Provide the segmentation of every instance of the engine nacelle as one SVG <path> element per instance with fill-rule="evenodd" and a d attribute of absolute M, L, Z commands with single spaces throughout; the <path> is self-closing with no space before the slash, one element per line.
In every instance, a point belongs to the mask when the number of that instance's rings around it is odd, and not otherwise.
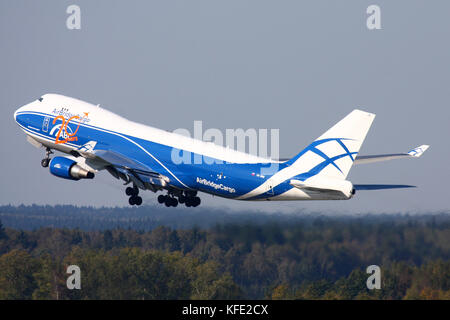
<path fill-rule="evenodd" d="M 88 179 L 93 179 L 95 175 L 91 172 L 83 168 L 77 164 L 77 162 L 65 157 L 54 157 L 51 161 L 49 167 L 50 169 L 50 173 L 58 177 L 71 180 Z"/>

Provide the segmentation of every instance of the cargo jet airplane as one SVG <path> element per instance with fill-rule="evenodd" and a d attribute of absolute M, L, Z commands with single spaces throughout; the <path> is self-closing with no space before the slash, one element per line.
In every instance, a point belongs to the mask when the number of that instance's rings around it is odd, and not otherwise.
<path fill-rule="evenodd" d="M 46 148 L 46 157 L 40 162 L 55 176 L 69 180 L 92 179 L 98 170 L 106 170 L 113 176 L 124 181 L 128 186 L 125 191 L 131 205 L 142 205 L 142 199 L 139 195 L 139 190 L 164 191 L 157 199 L 159 203 L 175 207 L 181 202 L 190 208 L 200 205 L 199 191 L 230 199 L 243 200 L 344 200 L 352 198 L 357 190 L 371 190 L 414 187 L 407 185 L 370 185 L 354 184 L 346 179 L 352 165 L 402 158 L 419 158 L 429 145 L 423 145 L 405 153 L 364 156 L 357 155 L 374 119 L 374 114 L 358 110 L 353 111 L 291 159 L 269 159 L 241 152 L 211 143 L 205 142 L 130 121 L 98 106 L 77 99 L 55 94 L 45 94 L 37 100 L 23 106 L 14 113 L 14 119 L 27 136 L 27 140 L 34 146 Z M 54 149 L 68 155 L 50 158 Z"/>

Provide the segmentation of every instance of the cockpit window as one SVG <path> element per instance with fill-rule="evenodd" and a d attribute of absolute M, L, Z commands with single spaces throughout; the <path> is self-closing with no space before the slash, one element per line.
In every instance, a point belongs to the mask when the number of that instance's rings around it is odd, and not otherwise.
<path fill-rule="evenodd" d="M 43 101 L 43 97 L 41 97 L 38 99 L 41 103 Z"/>

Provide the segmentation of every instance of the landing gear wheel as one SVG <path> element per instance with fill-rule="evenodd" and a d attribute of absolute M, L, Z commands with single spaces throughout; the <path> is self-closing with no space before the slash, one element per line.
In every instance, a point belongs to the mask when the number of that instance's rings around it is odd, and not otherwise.
<path fill-rule="evenodd" d="M 125 195 L 132 196 L 137 196 L 139 191 L 138 189 L 130 187 L 127 187 L 125 193 L 127 194 Z"/>
<path fill-rule="evenodd" d="M 178 200 L 175 198 L 171 197 L 167 196 L 169 197 L 166 197 L 165 201 L 165 205 L 168 207 L 173 206 L 171 207 L 176 207 L 178 204 Z"/>
<path fill-rule="evenodd" d="M 196 206 L 200 205 L 201 201 L 199 197 L 188 197 L 187 199 L 186 197 L 185 203 L 186 207 L 198 207 Z"/>
<path fill-rule="evenodd" d="M 178 199 L 179 203 L 183 204 L 184 202 L 185 204 L 186 198 L 186 197 L 182 195 L 181 196 L 180 195 Z"/>
<path fill-rule="evenodd" d="M 139 196 L 135 196 L 134 199 L 135 197 L 134 203 L 135 201 L 135 205 L 140 206 L 142 203 L 142 198 Z"/>
<path fill-rule="evenodd" d="M 41 160 L 41 166 L 45 168 L 49 166 L 50 158 L 45 158 Z"/>
<path fill-rule="evenodd" d="M 139 196 L 131 196 L 129 199 L 129 204 L 132 205 L 136 205 L 138 206 L 142 204 L 142 198 Z"/>
<path fill-rule="evenodd" d="M 194 202 L 193 206 L 196 207 L 199 205 L 200 205 L 201 201 L 202 200 L 198 197 L 194 197 L 193 199 L 194 201 L 192 202 Z"/>
<path fill-rule="evenodd" d="M 166 196 L 162 195 L 159 195 L 157 199 L 160 204 L 164 203 L 166 199 Z"/>

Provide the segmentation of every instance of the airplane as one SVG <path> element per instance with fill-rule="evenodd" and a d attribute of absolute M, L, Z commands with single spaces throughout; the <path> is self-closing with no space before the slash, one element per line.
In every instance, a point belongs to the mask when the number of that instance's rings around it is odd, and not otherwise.
<path fill-rule="evenodd" d="M 140 189 L 166 193 L 157 197 L 158 202 L 168 207 L 176 207 L 179 203 L 193 208 L 201 203 L 199 192 L 236 200 L 260 201 L 297 200 L 350 200 L 358 190 L 376 190 L 415 187 L 410 185 L 354 184 L 346 178 L 353 164 L 362 164 L 401 158 L 418 158 L 428 149 L 429 145 L 423 145 L 404 153 L 363 156 L 357 155 L 376 114 L 355 109 L 291 159 L 271 159 L 253 155 L 134 122 L 126 119 L 99 106 L 58 94 L 45 94 L 38 99 L 17 109 L 14 114 L 14 120 L 25 133 L 29 142 L 36 147 L 45 147 L 45 157 L 41 162 L 42 167 L 48 167 L 51 174 L 68 180 L 93 179 L 98 171 L 105 170 L 117 179 L 123 180 L 130 205 L 142 205 L 142 199 L 139 195 Z M 50 158 L 55 150 L 68 155 Z M 174 161 L 174 154 L 181 154 L 183 161 Z"/>

